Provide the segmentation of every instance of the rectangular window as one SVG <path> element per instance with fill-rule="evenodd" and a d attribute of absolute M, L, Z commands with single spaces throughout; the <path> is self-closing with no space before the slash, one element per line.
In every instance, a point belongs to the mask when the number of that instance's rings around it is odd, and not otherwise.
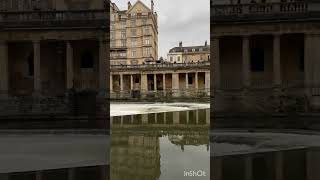
<path fill-rule="evenodd" d="M 121 46 L 124 47 L 126 46 L 126 40 L 121 40 Z"/>
<path fill-rule="evenodd" d="M 180 62 L 180 56 L 178 56 L 178 62 Z"/>
<path fill-rule="evenodd" d="M 250 57 L 251 57 L 251 71 L 254 72 L 259 72 L 264 71 L 264 50 L 261 48 L 256 48 L 252 49 Z"/>
<path fill-rule="evenodd" d="M 148 56 L 146 57 L 151 56 L 151 49 L 149 47 L 145 49 L 145 56 Z"/>
<path fill-rule="evenodd" d="M 137 29 L 131 29 L 131 36 L 136 36 L 137 35 L 136 30 Z"/>
<path fill-rule="evenodd" d="M 150 45 L 151 43 L 150 42 L 150 38 L 148 36 L 145 40 L 145 45 Z"/>
<path fill-rule="evenodd" d="M 110 45 L 111 47 L 115 47 L 115 43 L 116 45 L 115 41 L 110 41 Z"/>
<path fill-rule="evenodd" d="M 132 39 L 131 41 L 131 45 L 132 47 L 136 47 L 137 45 L 137 40 L 136 39 Z"/>
<path fill-rule="evenodd" d="M 145 25 L 147 24 L 147 19 L 142 19 L 142 24 Z"/>
<path fill-rule="evenodd" d="M 122 39 L 126 38 L 126 32 L 127 31 L 123 30 L 121 32 L 121 37 Z"/>
<path fill-rule="evenodd" d="M 121 21 L 120 24 L 120 29 L 125 29 L 126 25 L 126 21 Z"/>
<path fill-rule="evenodd" d="M 111 32 L 110 35 L 110 39 L 113 40 L 115 39 L 115 32 Z"/>
<path fill-rule="evenodd" d="M 149 35 L 150 34 L 150 30 L 149 27 L 145 27 L 144 29 L 144 33 L 145 35 Z"/>
<path fill-rule="evenodd" d="M 135 27 L 136 25 L 136 20 L 134 19 L 132 20 L 131 21 L 131 27 Z"/>
<path fill-rule="evenodd" d="M 134 58 L 136 57 L 136 53 L 137 53 L 135 49 L 133 49 L 131 53 L 131 57 Z"/>

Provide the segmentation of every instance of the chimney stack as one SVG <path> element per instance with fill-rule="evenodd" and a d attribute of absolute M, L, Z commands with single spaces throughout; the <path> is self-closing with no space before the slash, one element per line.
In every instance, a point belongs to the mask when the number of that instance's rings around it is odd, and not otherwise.
<path fill-rule="evenodd" d="M 179 47 L 182 47 L 182 41 L 179 42 Z"/>
<path fill-rule="evenodd" d="M 151 8 L 152 14 L 154 11 L 154 2 L 155 1 L 151 0 Z"/>
<path fill-rule="evenodd" d="M 132 6 L 130 0 L 129 2 L 128 0 L 128 11 Z"/>

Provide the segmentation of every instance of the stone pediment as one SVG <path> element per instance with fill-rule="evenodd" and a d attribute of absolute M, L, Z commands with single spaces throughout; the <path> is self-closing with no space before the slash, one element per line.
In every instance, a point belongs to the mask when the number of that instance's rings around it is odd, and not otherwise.
<path fill-rule="evenodd" d="M 137 1 L 128 11 L 128 13 L 138 13 L 147 12 L 151 12 L 151 9 L 146 6 L 145 4 L 140 1 Z"/>

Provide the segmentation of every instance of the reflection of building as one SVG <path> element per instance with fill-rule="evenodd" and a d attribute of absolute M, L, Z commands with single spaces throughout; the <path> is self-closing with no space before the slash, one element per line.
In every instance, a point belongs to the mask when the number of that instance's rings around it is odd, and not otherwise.
<path fill-rule="evenodd" d="M 296 112 L 315 111 L 320 109 L 320 90 L 319 92 L 320 76 L 319 71 L 320 65 L 320 61 L 316 61 L 320 55 L 318 48 L 320 41 L 319 21 L 313 21 L 313 19 L 317 19 L 320 9 L 315 7 L 319 6 L 318 2 L 301 1 L 297 2 L 283 2 L 279 0 L 274 2 L 257 3 L 241 2 L 246 4 L 229 4 L 233 1 L 219 1 L 220 4 L 216 4 L 216 1 L 211 1 L 211 42 L 214 77 L 215 111 L 218 112 L 259 112 L 263 111 L 268 112 Z"/>
<path fill-rule="evenodd" d="M 111 98 L 132 97 L 144 97 L 148 96 L 153 97 L 202 97 L 208 96 L 210 92 L 210 63 L 202 63 L 200 64 L 161 64 L 157 65 L 157 64 L 133 66 L 113 66 L 111 70 L 110 82 Z"/>
<path fill-rule="evenodd" d="M 50 0 L 32 1 L 2 0 L 0 4 L 0 21 L 1 25 L 0 34 L 0 91 L 1 97 L 22 96 L 25 98 L 8 98 L 0 107 L 0 113 L 10 114 L 37 113 L 35 112 L 48 113 L 65 113 L 69 105 L 64 95 L 68 91 L 73 88 L 77 90 L 92 89 L 96 91 L 101 91 L 101 94 L 106 94 L 108 81 L 107 76 L 107 71 L 108 63 L 107 59 L 108 49 L 108 41 L 107 25 L 109 20 L 107 11 L 103 0 L 66 1 L 68 0 L 54 1 Z M 14 104 L 20 107 L 8 106 L 8 107 L 3 104 Z M 51 99 L 45 99 L 46 96 L 51 96 Z M 25 96 L 31 97 L 26 99 Z"/>
<path fill-rule="evenodd" d="M 126 133 L 120 131 L 112 135 L 111 152 L 111 179 L 119 180 L 122 179 L 131 179 L 135 180 L 146 179 L 155 180 L 159 178 L 160 174 L 160 154 L 159 139 L 157 136 L 149 135 L 126 135 Z"/>
<path fill-rule="evenodd" d="M 159 179 L 161 172 L 160 149 L 160 138 L 166 136 L 171 143 L 177 145 L 181 146 L 181 151 L 183 151 L 185 146 L 192 146 L 207 145 L 209 148 L 209 110 L 199 110 L 197 111 L 173 112 L 126 116 L 111 117 L 112 136 L 111 141 L 111 179 L 119 180 L 122 179 L 146 179 L 155 180 Z M 178 135 L 182 140 L 177 140 Z"/>
<path fill-rule="evenodd" d="M 210 109 L 198 109 L 200 110 L 183 111 L 158 113 L 154 114 L 147 114 L 135 115 L 121 116 L 111 117 L 110 122 L 112 129 L 125 128 L 138 128 L 142 125 L 148 125 L 149 128 L 162 129 L 169 129 L 167 130 L 181 128 L 183 129 L 188 128 L 194 129 L 206 127 L 209 127 L 210 123 Z"/>
<path fill-rule="evenodd" d="M 210 47 L 207 43 L 207 41 L 206 41 L 204 46 L 195 46 L 183 47 L 182 42 L 179 43 L 179 47 L 175 47 L 171 49 L 170 50 L 167 56 L 167 62 L 172 63 L 194 63 L 205 62 L 210 60 Z"/>
<path fill-rule="evenodd" d="M 111 49 L 110 53 L 112 65 L 129 64 L 143 64 L 149 62 L 153 62 L 157 60 L 158 48 L 158 34 L 157 15 L 154 11 L 154 5 L 153 0 L 151 0 L 151 9 L 144 4 L 140 1 L 138 1 L 132 6 L 130 2 L 128 2 L 128 10 L 123 11 L 119 9 L 115 3 L 111 3 L 110 12 L 111 10 L 111 20 L 110 43 Z"/>

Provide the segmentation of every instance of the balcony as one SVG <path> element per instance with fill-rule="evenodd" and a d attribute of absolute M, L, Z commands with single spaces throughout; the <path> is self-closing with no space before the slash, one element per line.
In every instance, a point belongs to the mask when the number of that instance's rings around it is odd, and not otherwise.
<path fill-rule="evenodd" d="M 87 28 L 85 29 L 92 28 L 104 29 L 108 28 L 108 18 L 109 20 L 108 14 L 106 10 L 80 10 L 82 11 L 76 10 L 78 11 L 14 11 L 0 12 L 0 27 L 2 30 L 13 29 L 62 29 Z"/>
<path fill-rule="evenodd" d="M 304 19 L 309 18 L 320 18 L 320 2 L 314 1 L 310 1 L 306 2 L 298 2 L 276 3 L 262 3 L 240 4 L 211 4 L 211 17 L 213 23 L 241 22 L 248 22 L 267 21 L 272 20 L 291 21 Z"/>
<path fill-rule="evenodd" d="M 156 70 L 161 69 L 189 69 L 187 68 L 194 69 L 194 68 L 209 69 L 210 67 L 210 62 L 205 62 L 203 63 L 178 63 L 172 64 L 174 63 L 160 64 L 150 64 L 132 65 L 111 65 L 111 69 L 117 70 L 126 69 L 124 70 L 135 69 L 145 69 L 149 70 L 156 69 Z"/>

